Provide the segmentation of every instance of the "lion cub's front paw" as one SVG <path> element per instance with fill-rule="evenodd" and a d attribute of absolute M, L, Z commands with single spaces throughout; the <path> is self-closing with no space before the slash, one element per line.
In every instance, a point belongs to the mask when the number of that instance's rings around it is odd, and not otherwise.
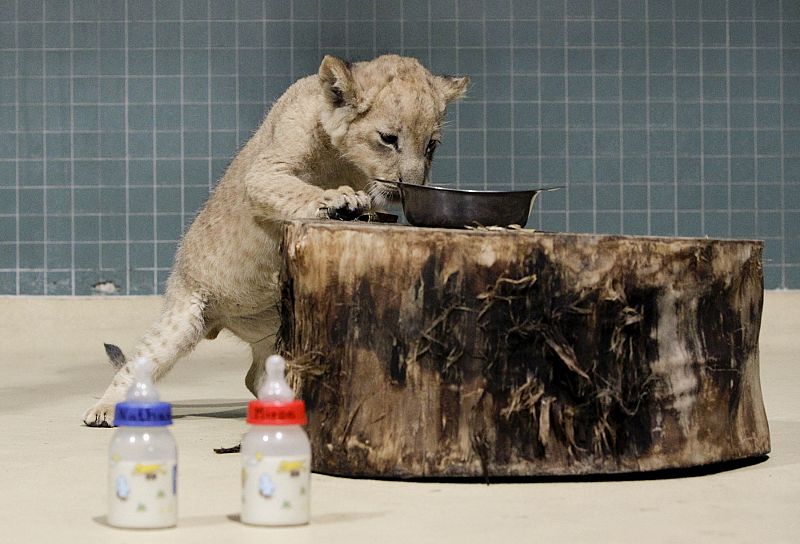
<path fill-rule="evenodd" d="M 353 220 L 365 213 L 371 208 L 371 199 L 365 192 L 361 191 L 356 192 L 351 187 L 343 186 L 335 190 L 324 190 L 317 214 L 317 218 L 327 218 L 341 220 Z"/>
<path fill-rule="evenodd" d="M 114 427 L 114 420 L 115 404 L 110 404 L 102 402 L 99 402 L 86 412 L 83 418 L 85 425 L 92 427 Z"/>

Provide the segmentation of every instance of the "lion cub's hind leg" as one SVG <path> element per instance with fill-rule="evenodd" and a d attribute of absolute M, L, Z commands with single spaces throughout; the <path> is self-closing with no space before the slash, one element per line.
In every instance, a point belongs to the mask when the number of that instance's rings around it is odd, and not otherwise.
<path fill-rule="evenodd" d="M 256 397 L 258 396 L 258 390 L 262 383 L 265 375 L 265 362 L 268 357 L 274 353 L 274 340 L 270 338 L 261 342 L 250 344 L 252 355 L 252 363 L 245 379 L 245 383 L 248 390 Z"/>
<path fill-rule="evenodd" d="M 167 299 L 162 315 L 146 334 L 135 348 L 133 357 L 126 357 L 103 395 L 97 403 L 87 411 L 83 418 L 86 425 L 105 427 L 113 426 L 115 404 L 123 400 L 133 380 L 133 361 L 138 357 L 148 357 L 153 363 L 153 379 L 157 380 L 168 372 L 179 358 L 189 353 L 206 334 L 206 326 L 204 315 L 206 299 L 198 293 L 188 293 L 179 289 L 170 289 L 167 294 Z M 119 357 L 115 357 L 117 364 L 122 363 Z"/>

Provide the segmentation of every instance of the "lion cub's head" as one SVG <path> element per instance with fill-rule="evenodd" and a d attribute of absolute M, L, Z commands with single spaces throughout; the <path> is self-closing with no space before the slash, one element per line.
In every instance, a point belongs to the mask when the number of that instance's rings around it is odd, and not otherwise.
<path fill-rule="evenodd" d="M 320 65 L 319 78 L 325 99 L 322 116 L 322 123 L 333 144 L 345 158 L 361 169 L 369 179 L 384 179 L 416 184 L 426 183 L 433 154 L 441 139 L 441 129 L 447 104 L 463 96 L 469 83 L 469 77 L 441 76 L 433 75 L 415 59 L 386 54 L 368 62 L 359 62 L 351 65 L 335 57 L 326 56 Z"/>

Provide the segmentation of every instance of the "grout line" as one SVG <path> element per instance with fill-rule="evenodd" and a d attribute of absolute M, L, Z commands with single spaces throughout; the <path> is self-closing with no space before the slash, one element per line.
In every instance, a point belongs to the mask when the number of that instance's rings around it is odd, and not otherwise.
<path fill-rule="evenodd" d="M 731 210 L 732 190 L 731 184 L 732 180 L 732 176 L 731 169 L 732 165 L 731 150 L 731 107 L 730 102 L 731 92 L 730 69 L 730 31 L 729 2 L 725 2 L 725 16 L 726 22 L 725 26 L 726 56 L 726 74 L 725 78 L 726 86 L 726 128 L 727 164 L 727 236 L 732 238 L 732 219 L 733 215 Z"/>
<path fill-rule="evenodd" d="M 568 23 L 567 12 L 568 0 L 563 0 L 563 12 L 564 18 L 563 25 L 564 39 L 563 37 L 564 53 L 564 85 L 565 121 L 564 127 L 565 129 L 565 155 L 564 159 L 565 169 L 565 231 L 570 232 L 570 161 L 569 114 L 569 66 L 568 51 L 567 47 L 568 43 Z"/>
<path fill-rule="evenodd" d="M 678 109 L 677 86 L 677 48 L 676 11 L 675 2 L 672 2 L 672 79 L 672 86 L 673 110 L 672 109 L 673 154 L 673 235 L 678 236 L 679 229 L 678 196 L 678 130 L 677 113 Z"/>
<path fill-rule="evenodd" d="M 19 105 L 21 93 L 20 90 L 20 66 L 19 49 L 15 53 L 15 99 L 16 103 L 15 112 L 15 206 L 15 247 L 16 259 L 15 292 L 16 296 L 21 294 L 21 285 L 20 270 L 21 266 L 20 237 L 20 223 L 19 216 L 21 200 L 20 197 L 20 154 L 19 150 L 21 142 L 20 109 Z M 15 45 L 19 45 L 19 26 L 15 25 L 14 31 L 15 35 Z M 15 14 L 19 13 L 19 4 L 20 0 L 15 0 Z"/>
<path fill-rule="evenodd" d="M 184 4 L 181 0 L 179 7 L 181 21 L 179 25 L 179 99 L 181 104 L 180 109 L 180 153 L 181 157 L 180 162 L 180 216 L 181 234 L 185 228 L 185 185 L 186 181 L 185 170 L 185 139 L 186 135 L 185 124 L 185 109 L 186 105 L 184 99 L 184 82 L 185 78 L 184 69 L 184 28 L 185 24 L 184 19 Z M 208 134 L 206 138 L 210 141 L 212 135 Z"/>
<path fill-rule="evenodd" d="M 459 143 L 461 130 L 460 123 L 460 100 L 454 103 L 455 109 L 455 124 L 454 131 L 455 144 L 456 188 L 461 188 L 461 172 L 460 168 L 461 164 L 460 147 Z M 460 66 L 459 43 L 460 41 L 458 19 L 458 1 L 454 6 L 454 11 L 456 23 L 455 26 L 455 42 L 456 46 L 455 51 L 456 73 L 461 74 Z M 402 20 L 401 22 L 401 52 L 402 50 Z"/>
<path fill-rule="evenodd" d="M 645 124 L 646 127 L 645 132 L 646 143 L 645 166 L 647 209 L 646 215 L 647 225 L 646 231 L 647 235 L 652 235 L 652 215 L 650 210 L 652 205 L 651 188 L 651 134 L 653 130 L 651 122 L 650 81 L 650 38 L 649 17 L 650 0 L 645 0 L 644 5 L 645 13 L 644 17 L 645 39 Z"/>
<path fill-rule="evenodd" d="M 207 174 L 207 182 L 209 197 L 216 180 L 214 179 L 212 141 L 213 137 L 212 124 L 212 102 L 213 84 L 211 64 L 212 52 L 211 43 L 211 0 L 207 0 L 207 9 L 208 17 L 206 22 L 207 42 L 207 94 L 207 124 L 208 138 L 207 151 L 208 155 Z"/>
<path fill-rule="evenodd" d="M 595 0 L 591 0 L 591 27 L 590 31 L 591 35 L 591 68 L 592 106 L 592 199 L 593 203 L 592 210 L 592 232 L 596 234 L 598 229 L 597 226 L 597 209 L 598 205 L 597 198 L 597 149 L 596 144 L 597 138 L 596 101 L 595 54 L 594 56 L 595 39 Z"/>
<path fill-rule="evenodd" d="M 47 148 L 47 136 L 44 132 L 47 127 L 47 107 L 42 107 L 42 126 L 43 130 L 42 139 L 42 157 L 43 179 L 44 186 L 43 191 L 43 239 L 44 243 L 43 260 L 43 291 L 44 295 L 48 295 L 48 269 L 49 265 L 48 254 L 48 208 L 47 201 L 48 171 Z M 47 100 L 47 57 L 44 48 L 46 36 L 46 28 L 45 24 L 47 9 L 47 2 L 42 3 L 42 44 L 43 48 L 42 53 L 42 86 L 43 100 Z"/>
<path fill-rule="evenodd" d="M 538 121 L 537 132 L 537 152 L 538 158 L 537 162 L 538 180 L 541 185 L 543 172 L 542 165 L 542 155 L 543 157 L 542 142 L 543 131 L 542 124 L 542 101 L 541 84 L 542 80 L 541 57 L 541 3 L 537 1 L 536 10 L 537 46 L 536 50 L 537 58 L 537 113 Z M 539 231 L 543 229 L 543 217 L 541 203 L 537 215 Z M 512 134 L 512 138 L 514 138 L 515 130 Z"/>
<path fill-rule="evenodd" d="M 618 14 L 617 28 L 618 32 L 618 98 L 619 102 L 618 119 L 619 151 L 619 163 L 620 183 L 619 187 L 620 207 L 620 224 L 619 229 L 621 234 L 625 234 L 625 217 L 624 213 L 625 207 L 624 188 L 626 181 L 624 162 L 624 124 L 623 107 L 624 103 L 623 96 L 623 83 L 622 28 L 622 0 L 618 0 L 617 4 Z"/>
<path fill-rule="evenodd" d="M 515 96 L 514 88 L 515 86 L 515 65 L 514 60 L 515 56 L 514 37 L 515 26 L 514 21 L 514 0 L 509 0 L 509 35 L 510 69 L 509 77 L 510 91 L 510 146 L 511 162 L 510 166 L 511 170 L 511 184 L 512 190 L 516 189 L 517 176 L 516 169 L 517 154 L 516 143 L 516 119 Z M 538 114 L 537 121 L 538 126 L 541 127 L 541 116 Z M 540 185 L 541 176 L 539 172 L 536 186 Z M 537 78 L 537 89 L 540 85 Z M 535 216 L 540 217 L 539 212 Z"/>
<path fill-rule="evenodd" d="M 400 27 L 400 54 L 405 56 L 405 27 L 404 0 L 399 0 L 400 12 L 400 21 L 399 19 Z"/>
<path fill-rule="evenodd" d="M 482 16 L 482 59 L 482 93 L 483 131 L 483 190 L 488 189 L 488 162 L 487 153 L 488 155 L 486 132 L 487 134 L 487 104 L 485 98 L 487 94 L 486 74 L 487 70 L 486 49 L 486 25 L 485 4 Z"/>
<path fill-rule="evenodd" d="M 95 42 L 95 46 L 97 53 L 97 75 L 95 78 L 96 87 L 98 90 L 98 99 L 100 96 L 100 84 L 102 77 L 102 73 L 100 57 L 101 48 L 100 45 L 100 25 L 99 20 L 95 24 L 95 31 L 96 35 Z M 102 210 L 98 215 L 98 240 L 102 240 L 98 245 L 98 253 L 97 272 L 103 271 L 103 245 L 102 241 L 103 237 L 103 215 Z M 112 158 L 103 156 L 102 143 L 105 132 L 101 125 L 102 111 L 98 106 L 97 127 L 99 134 L 97 141 L 97 157 L 107 158 L 113 160 Z M 99 281 L 104 279 L 97 276 L 95 279 Z M 98 201 L 100 191 L 98 188 Z"/>
<path fill-rule="evenodd" d="M 785 183 L 785 154 L 784 115 L 783 108 L 781 108 L 779 114 L 780 154 L 781 152 L 780 169 L 780 179 L 781 187 L 780 194 L 781 254 L 781 271 L 780 288 L 787 289 L 786 274 L 786 256 L 787 246 L 786 239 L 785 196 L 786 192 Z M 784 63 L 783 48 L 784 39 L 783 30 L 783 16 L 784 0 L 778 0 L 779 17 L 778 28 L 778 38 L 779 68 L 781 72 L 779 80 L 779 100 L 780 104 L 784 104 L 784 80 L 783 67 Z"/>
<path fill-rule="evenodd" d="M 158 200 L 157 165 L 158 150 L 156 138 L 157 134 L 156 97 L 156 55 L 154 54 L 152 58 L 152 118 L 153 131 L 152 140 L 152 175 L 153 179 L 152 183 L 153 193 L 152 198 L 153 220 L 153 288 L 153 294 L 158 294 Z M 152 29 L 154 44 L 158 43 L 157 37 L 156 16 L 156 0 L 151 1 L 153 13 Z"/>
<path fill-rule="evenodd" d="M 131 281 L 130 272 L 131 267 L 130 258 L 130 188 L 130 146 L 129 137 L 130 133 L 129 120 L 128 85 L 129 77 L 129 52 L 128 48 L 129 42 L 128 22 L 125 23 L 124 28 L 125 57 L 124 59 L 125 81 L 124 88 L 125 98 L 124 116 L 125 130 L 125 177 L 124 181 L 125 189 L 125 294 L 130 296 L 130 285 Z M 129 18 L 129 1 L 125 0 L 124 6 L 127 22 Z"/>
<path fill-rule="evenodd" d="M 705 158 L 704 154 L 705 146 L 704 93 L 704 67 L 703 52 L 704 48 L 703 29 L 703 18 L 702 14 L 703 0 L 698 0 L 698 10 L 699 54 L 699 89 L 700 111 L 700 214 L 700 233 L 706 236 L 705 215 Z"/>
<path fill-rule="evenodd" d="M 752 29 L 751 33 L 752 45 L 752 60 L 753 64 L 752 73 L 752 88 L 753 96 L 752 100 L 753 122 L 753 151 L 754 173 L 754 236 L 759 237 L 759 205 L 758 190 L 759 176 L 758 145 L 758 126 L 757 91 L 757 59 L 756 36 L 756 26 L 755 22 L 756 14 L 756 6 L 754 1 L 751 5 L 752 15 Z"/>
<path fill-rule="evenodd" d="M 432 63 L 432 4 L 433 0 L 427 0 L 427 13 L 428 17 L 427 22 L 427 45 L 428 43 L 427 52 L 427 67 L 431 68 L 430 67 Z"/>
<path fill-rule="evenodd" d="M 234 88 L 235 98 L 235 114 L 236 140 L 236 149 L 239 150 L 242 144 L 240 133 L 240 75 L 238 70 L 240 57 L 239 52 L 239 26 L 234 24 L 234 40 L 235 46 L 234 55 L 234 59 L 236 70 L 234 77 L 235 89 Z M 233 0 L 237 17 L 238 19 L 239 9 L 239 0 Z"/>
<path fill-rule="evenodd" d="M 70 154 L 69 163 L 70 173 L 69 177 L 70 187 L 70 266 L 71 270 L 70 279 L 71 286 L 70 288 L 72 297 L 76 295 L 76 276 L 75 271 L 76 267 L 75 254 L 76 250 L 75 229 L 75 171 L 74 134 L 75 122 L 74 99 L 74 78 L 70 77 L 69 88 L 70 96 L 69 100 L 70 136 Z M 74 63 L 74 25 L 69 24 L 70 52 L 70 75 L 74 75 L 75 70 Z M 69 16 L 71 22 L 73 15 L 73 2 L 69 2 Z"/>
<path fill-rule="evenodd" d="M 289 49 L 290 63 L 290 83 L 294 83 L 295 79 L 295 53 L 294 12 L 294 1 L 289 1 L 289 18 L 290 16 L 289 29 L 290 45 Z M 265 80 L 266 78 L 266 41 L 264 43 L 263 61 L 262 66 Z M 266 40 L 266 23 L 262 20 L 262 26 L 264 30 L 264 39 Z M 266 21 L 266 4 L 262 4 L 264 18 Z M 266 102 L 266 95 L 265 97 L 265 104 Z"/>

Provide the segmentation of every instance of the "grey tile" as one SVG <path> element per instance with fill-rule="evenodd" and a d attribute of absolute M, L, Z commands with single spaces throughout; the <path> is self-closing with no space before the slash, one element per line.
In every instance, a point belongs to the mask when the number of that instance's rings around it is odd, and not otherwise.
<path fill-rule="evenodd" d="M 756 208 L 756 186 L 753 184 L 737 184 L 732 188 L 731 195 L 731 205 L 733 209 L 752 210 Z M 753 229 L 752 235 L 755 235 L 755 230 Z"/>
<path fill-rule="evenodd" d="M 66 216 L 49 216 L 47 226 L 47 240 L 53 242 L 68 242 L 72 240 L 72 217 Z M 69 266 L 64 267 L 69 269 Z"/>
<path fill-rule="evenodd" d="M 592 67 L 593 57 L 592 50 L 588 48 L 583 48 L 581 49 L 569 49 L 567 62 L 570 74 L 581 73 L 592 73 L 593 68 Z"/>
<path fill-rule="evenodd" d="M 657 236 L 670 236 L 674 234 L 676 228 L 674 216 L 673 212 L 652 212 L 650 219 L 650 234 Z"/>
<path fill-rule="evenodd" d="M 710 157 L 706 156 L 703 160 L 703 165 L 704 183 L 726 183 L 728 176 L 728 167 L 726 158 Z"/>
<path fill-rule="evenodd" d="M 100 239 L 104 241 L 111 240 L 125 240 L 126 229 L 125 224 L 125 217 L 120 215 L 105 215 L 101 217 L 100 224 Z"/>
<path fill-rule="evenodd" d="M 780 143 L 781 139 L 781 135 L 779 131 L 775 130 L 759 130 L 757 134 L 757 150 L 759 154 L 766 155 L 774 155 L 780 153 L 781 145 Z"/>
<path fill-rule="evenodd" d="M 126 252 L 124 243 L 102 243 L 100 250 L 100 268 L 104 271 L 120 271 L 120 272 L 126 268 Z M 120 276 L 125 277 L 121 273 Z"/>
<path fill-rule="evenodd" d="M 619 183 L 599 183 L 596 188 L 597 198 L 596 203 L 595 203 L 598 210 L 620 210 L 621 198 Z"/>
<path fill-rule="evenodd" d="M 588 212 L 569 212 L 570 227 L 569 232 L 577 232 L 590 233 L 594 232 L 593 221 L 593 214 Z"/>
<path fill-rule="evenodd" d="M 37 271 L 24 271 L 20 273 L 19 277 L 20 295 L 40 295 L 44 294 L 44 276 L 43 272 Z"/>
<path fill-rule="evenodd" d="M 774 47 L 779 45 L 779 37 L 780 33 L 779 28 L 779 23 L 769 21 L 758 21 L 755 23 L 756 37 L 755 45 L 759 47 Z"/>
<path fill-rule="evenodd" d="M 721 211 L 707 211 L 704 213 L 705 231 L 706 235 L 716 238 L 722 238 L 727 237 L 728 229 L 728 219 L 727 212 Z"/>
<path fill-rule="evenodd" d="M 156 246 L 156 251 L 157 267 L 168 268 L 172 267 L 175 251 L 178 243 L 173 241 L 167 242 L 163 242 L 159 241 Z"/>
<path fill-rule="evenodd" d="M 559 20 L 540 25 L 538 36 L 540 45 L 546 47 L 561 47 L 565 45 L 565 26 L 563 21 L 557 21 Z M 535 42 L 528 41 L 521 43 L 516 41 L 516 34 L 515 37 L 515 44 L 524 45 L 535 45 Z"/>
<path fill-rule="evenodd" d="M 657 183 L 671 183 L 675 178 L 675 167 L 672 152 L 669 156 L 659 157 L 655 156 L 650 158 L 650 181 Z"/>
<path fill-rule="evenodd" d="M 23 161 L 18 164 L 19 185 L 23 187 L 26 186 L 40 186 L 44 184 L 44 166 L 42 161 Z"/>
<path fill-rule="evenodd" d="M 756 97 L 761 100 L 774 100 L 780 97 L 780 76 L 761 76 L 756 79 Z"/>
<path fill-rule="evenodd" d="M 541 71 L 544 73 L 557 73 L 563 71 L 566 65 L 565 57 L 566 59 L 565 51 L 563 48 L 553 47 L 544 47 L 540 49 L 539 53 L 541 60 Z"/>
<path fill-rule="evenodd" d="M 703 235 L 701 214 L 698 212 L 692 212 L 678 211 L 677 233 L 679 236 L 698 237 Z"/>
<path fill-rule="evenodd" d="M 69 269 L 71 268 L 72 253 L 70 243 L 49 243 L 45 244 L 45 251 L 47 259 L 48 267 L 50 269 L 58 268 Z"/>
<path fill-rule="evenodd" d="M 573 156 L 568 158 L 567 165 L 569 172 L 569 177 L 570 185 L 582 185 L 591 186 L 593 181 L 592 159 Z"/>
<path fill-rule="evenodd" d="M 44 214 L 44 193 L 43 189 L 35 188 L 37 189 L 18 189 L 18 197 L 19 205 L 18 212 L 21 214 Z"/>
<path fill-rule="evenodd" d="M 623 45 L 628 46 L 643 46 L 646 42 L 646 29 L 647 23 L 643 20 L 626 20 L 622 22 L 622 27 L 621 40 Z"/>
<path fill-rule="evenodd" d="M 72 291 L 71 272 L 51 271 L 48 274 L 47 283 L 45 286 L 46 294 L 56 296 L 72 295 Z"/>
<path fill-rule="evenodd" d="M 757 159 L 757 182 L 763 182 L 772 183 L 781 181 L 781 162 L 779 158 L 769 157 L 761 157 Z"/>
<path fill-rule="evenodd" d="M 30 242 L 32 243 L 19 243 L 19 269 L 42 269 L 44 266 L 44 244 L 42 243 Z"/>
<path fill-rule="evenodd" d="M 575 156 L 580 155 L 586 155 L 591 156 L 593 151 L 593 134 L 588 131 L 569 131 L 569 142 L 568 153 Z"/>
<path fill-rule="evenodd" d="M 627 157 L 623 159 L 623 168 L 622 177 L 626 187 L 630 184 L 641 183 L 647 180 L 646 161 L 643 157 Z"/>
<path fill-rule="evenodd" d="M 731 154 L 736 156 L 747 155 L 752 155 L 754 152 L 755 133 L 751 130 L 735 130 L 730 132 L 730 138 Z"/>
<path fill-rule="evenodd" d="M 106 132 L 100 134 L 100 147 L 99 152 L 101 157 L 110 158 L 120 158 L 125 156 L 125 134 L 122 132 Z"/>
<path fill-rule="evenodd" d="M 731 181 L 734 183 L 746 182 L 751 183 L 755 181 L 755 159 L 752 157 L 737 157 L 731 159 Z"/>
<path fill-rule="evenodd" d="M 17 231 L 17 218 L 12 216 L 0 216 L 0 242 L 6 243 L 19 241 L 16 233 Z M 10 249 L 6 252 L 6 255 L 13 254 L 15 259 L 15 255 L 16 253 L 14 249 Z M 2 194 L 4 190 L 0 190 L 0 194 Z M 5 268 L 3 265 L 1 268 Z"/>
<path fill-rule="evenodd" d="M 572 20 L 567 23 L 567 44 L 573 46 L 592 46 L 592 21 Z"/>
<path fill-rule="evenodd" d="M 622 231 L 624 234 L 635 235 L 644 235 L 649 234 L 647 226 L 647 214 L 643 212 L 626 212 L 623 218 L 622 227 Z"/>
<path fill-rule="evenodd" d="M 116 185 L 120 186 L 124 185 L 125 175 L 125 161 L 121 159 L 106 159 L 100 162 L 100 178 L 105 185 Z"/>

